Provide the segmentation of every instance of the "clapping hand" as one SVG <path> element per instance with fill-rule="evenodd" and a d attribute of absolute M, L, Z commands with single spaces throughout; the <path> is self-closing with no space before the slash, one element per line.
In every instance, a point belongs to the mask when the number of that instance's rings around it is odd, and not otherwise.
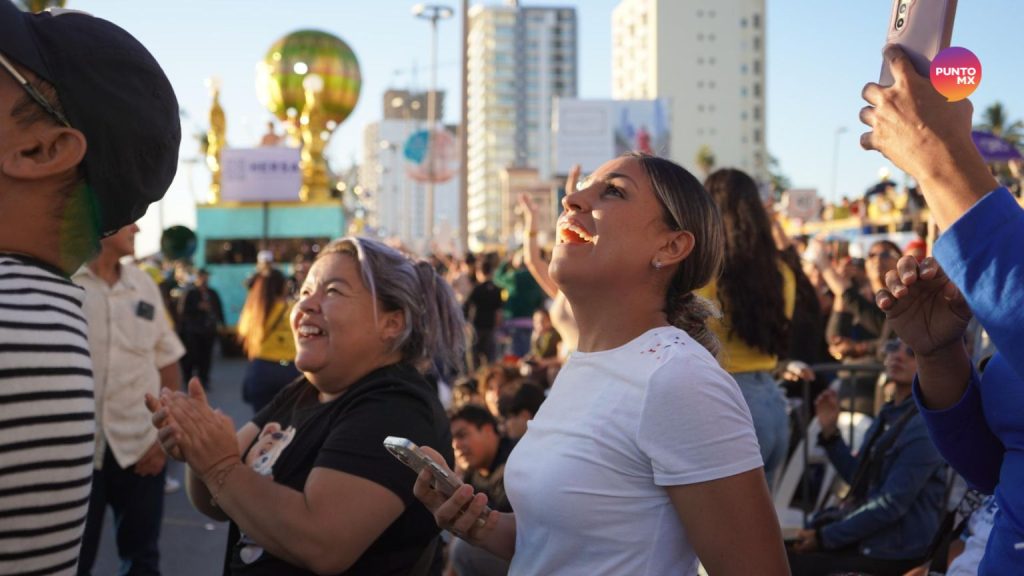
<path fill-rule="evenodd" d="M 161 444 L 166 452 L 176 458 L 183 459 L 205 480 L 222 467 L 237 464 L 240 459 L 234 424 L 230 418 L 219 411 L 211 408 L 199 380 L 194 378 L 189 382 L 188 394 L 163 390 L 159 399 L 159 408 L 154 412 L 153 421 L 160 429 L 159 436 Z M 153 407 L 151 395 L 147 400 L 147 406 Z"/>

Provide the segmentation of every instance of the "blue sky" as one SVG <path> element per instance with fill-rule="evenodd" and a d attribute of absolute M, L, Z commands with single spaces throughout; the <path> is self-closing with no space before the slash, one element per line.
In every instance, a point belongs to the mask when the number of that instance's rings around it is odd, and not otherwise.
<path fill-rule="evenodd" d="M 360 61 L 364 87 L 355 112 L 335 132 L 328 152 L 336 168 L 358 161 L 363 126 L 381 117 L 381 96 L 386 87 L 426 87 L 429 77 L 429 24 L 411 16 L 413 1 L 401 0 L 142 0 L 68 0 L 68 8 L 85 10 L 118 23 L 141 40 L 166 69 L 182 106 L 189 114 L 183 125 L 186 136 L 205 127 L 210 98 L 203 80 L 213 75 L 222 78 L 222 102 L 228 117 L 228 141 L 233 146 L 255 145 L 269 116 L 258 103 L 255 90 L 255 66 L 276 39 L 303 27 L 322 29 L 338 35 L 352 47 Z M 880 155 L 860 150 L 858 140 L 863 128 L 856 117 L 863 104 L 859 96 L 863 83 L 877 79 L 891 0 L 767 0 L 767 146 L 796 187 L 817 188 L 822 195 L 831 195 L 833 157 L 837 128 L 847 128 L 838 138 L 838 194 L 857 195 L 877 179 L 878 170 L 889 165 Z M 973 50 L 983 65 L 983 80 L 972 98 L 977 112 L 997 99 L 1003 102 L 1012 118 L 1024 118 L 1024 78 L 1020 64 L 1024 51 L 1017 40 L 1024 17 L 1024 4 L 1019 0 L 960 1 L 953 43 Z M 611 90 L 611 13 L 618 0 L 568 0 L 561 2 L 537 0 L 526 4 L 576 6 L 579 20 L 580 97 L 609 98 Z M 164 224 L 194 224 L 193 199 L 202 196 L 209 178 L 204 165 L 183 165 L 163 205 Z M 458 16 L 440 24 L 438 85 L 450 93 L 446 108 L 448 122 L 458 121 L 460 21 Z M 143 221 L 137 249 L 141 255 L 156 250 L 159 236 L 157 210 L 152 207 Z M 190 140 L 183 144 L 182 158 L 197 157 L 197 146 Z M 446 0 L 457 9 L 460 2 Z"/>

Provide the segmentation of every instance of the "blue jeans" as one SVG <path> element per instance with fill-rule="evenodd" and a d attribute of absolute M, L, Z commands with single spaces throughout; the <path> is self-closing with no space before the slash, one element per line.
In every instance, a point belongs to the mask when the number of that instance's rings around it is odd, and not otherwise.
<path fill-rule="evenodd" d="M 751 414 L 764 465 L 765 474 L 770 486 L 778 468 L 784 464 L 788 449 L 790 431 L 785 399 L 782 391 L 768 372 L 744 372 L 731 374 L 739 386 Z"/>
<path fill-rule="evenodd" d="M 293 362 L 285 363 L 258 359 L 254 359 L 248 364 L 243 381 L 243 400 L 253 406 L 254 414 L 258 413 L 285 387 L 301 375 Z"/>
<path fill-rule="evenodd" d="M 159 475 L 142 477 L 136 474 L 133 465 L 126 469 L 120 467 L 108 446 L 104 455 L 103 470 L 94 470 L 93 481 L 78 567 L 78 575 L 89 575 L 96 557 L 107 504 L 113 509 L 118 554 L 121 560 L 119 575 L 159 575 L 159 553 L 158 544 L 164 504 L 164 490 L 166 467 Z"/>

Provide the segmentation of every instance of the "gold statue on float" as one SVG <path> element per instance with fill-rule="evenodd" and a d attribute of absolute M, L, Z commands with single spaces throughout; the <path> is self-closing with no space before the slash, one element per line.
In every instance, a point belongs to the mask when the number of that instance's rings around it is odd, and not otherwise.
<path fill-rule="evenodd" d="M 324 86 L 323 80 L 319 75 L 310 74 L 303 79 L 303 86 L 305 94 L 305 103 L 300 117 L 299 128 L 302 144 L 299 166 L 303 178 L 299 196 L 302 202 L 329 200 L 328 188 L 329 182 L 327 163 L 323 155 L 330 133 L 327 126 L 327 117 L 319 100 Z"/>
<path fill-rule="evenodd" d="M 206 82 L 212 93 L 212 104 L 209 114 L 209 128 L 207 132 L 206 161 L 211 173 L 211 181 L 208 199 L 209 204 L 216 204 L 220 202 L 221 188 L 221 151 L 227 146 L 226 139 L 226 118 L 225 113 L 219 102 L 220 84 L 219 80 L 212 78 Z"/>

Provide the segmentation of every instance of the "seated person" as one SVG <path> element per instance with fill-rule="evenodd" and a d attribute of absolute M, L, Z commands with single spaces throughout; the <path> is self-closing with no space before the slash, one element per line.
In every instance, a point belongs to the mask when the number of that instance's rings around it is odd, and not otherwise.
<path fill-rule="evenodd" d="M 898 340 L 886 344 L 886 376 L 894 385 L 894 398 L 884 406 L 866 433 L 864 445 L 855 457 L 839 434 L 838 426 L 839 408 L 836 391 L 824 391 L 816 400 L 817 418 L 822 430 L 819 441 L 839 475 L 850 484 L 850 490 L 828 523 L 821 514 L 813 523 L 815 528 L 800 531 L 797 541 L 789 551 L 789 562 L 794 576 L 815 576 L 847 571 L 862 571 L 879 576 L 900 575 L 922 564 L 929 545 L 938 528 L 945 488 L 945 463 L 930 439 L 911 395 L 912 385 L 917 368 L 914 352 Z"/>
<path fill-rule="evenodd" d="M 479 394 L 483 399 L 483 404 L 496 420 L 499 416 L 498 401 L 501 395 L 502 391 L 514 384 L 520 377 L 518 369 L 513 366 L 498 364 L 492 364 L 477 371 L 477 379 L 479 390 Z"/>
<path fill-rule="evenodd" d="M 559 351 L 561 343 L 561 338 L 558 332 L 553 328 L 549 314 L 546 309 L 540 308 L 533 313 L 533 331 L 531 337 L 530 351 L 521 361 L 529 370 L 523 374 L 532 377 L 545 387 L 549 387 L 562 363 Z"/>
<path fill-rule="evenodd" d="M 505 433 L 511 440 L 518 440 L 527 432 L 527 422 L 533 419 L 545 398 L 544 389 L 529 380 L 524 380 L 503 393 L 499 400 L 499 410 L 503 420 Z"/>
<path fill-rule="evenodd" d="M 468 404 L 450 415 L 452 440 L 458 468 L 463 471 L 462 480 L 473 487 L 475 492 L 482 492 L 487 495 L 489 506 L 501 512 L 512 512 L 504 487 L 504 467 L 514 445 L 513 441 L 499 434 L 497 419 L 483 406 Z M 508 572 L 509 562 L 482 549 L 473 547 L 460 539 L 455 539 L 449 551 L 451 570 L 458 576 L 502 576 Z"/>

